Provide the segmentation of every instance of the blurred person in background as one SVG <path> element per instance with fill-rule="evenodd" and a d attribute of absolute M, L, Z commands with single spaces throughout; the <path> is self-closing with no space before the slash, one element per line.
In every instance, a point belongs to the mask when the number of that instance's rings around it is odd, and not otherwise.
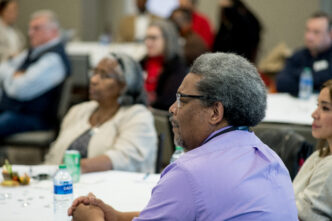
<path fill-rule="evenodd" d="M 299 84 L 301 72 L 307 67 L 311 69 L 313 80 L 313 88 L 315 92 L 318 92 L 325 81 L 332 78 L 332 20 L 325 12 L 317 12 L 310 16 L 306 23 L 306 30 L 304 35 L 305 47 L 296 51 L 291 57 L 286 60 L 285 66 L 281 72 L 277 76 L 276 80 L 277 92 L 287 92 L 295 96 L 298 96 L 299 88 Z"/>
<path fill-rule="evenodd" d="M 157 16 L 152 14 L 147 11 L 146 6 L 147 0 L 136 0 L 136 5 L 138 12 L 138 14 L 134 15 L 130 15 L 123 18 L 121 20 L 119 24 L 116 36 L 118 42 L 143 42 L 146 32 L 148 26 L 151 22 L 152 21 L 156 19 L 161 19 Z"/>
<path fill-rule="evenodd" d="M 0 62 L 8 59 L 16 55 L 24 49 L 25 43 L 25 39 L 21 32 L 16 28 L 14 26 L 18 16 L 18 4 L 16 0 L 0 0 Z"/>
<path fill-rule="evenodd" d="M 186 8 L 190 10 L 192 14 L 192 28 L 204 41 L 205 42 L 208 49 L 212 49 L 213 44 L 214 40 L 214 35 L 212 27 L 210 23 L 210 22 L 206 16 L 200 13 L 196 10 L 196 6 L 198 2 L 198 0 L 179 0 L 179 4 L 181 8 Z"/>
<path fill-rule="evenodd" d="M 198 34 L 193 31 L 192 26 L 192 13 L 189 9 L 183 8 L 176 8 L 172 13 L 170 17 L 171 20 L 173 21 L 177 28 L 182 38 L 183 42 L 183 47 L 184 57 L 186 61 L 187 66 L 191 66 L 194 60 L 199 56 L 204 53 L 208 51 L 208 48 L 203 40 Z"/>
<path fill-rule="evenodd" d="M 184 60 L 182 56 L 182 48 L 179 44 L 179 37 L 173 23 L 163 20 L 159 20 L 151 23 L 147 30 L 145 41 L 145 43 L 147 50 L 147 55 L 141 62 L 141 64 L 146 73 L 145 88 L 148 94 L 148 100 L 150 105 L 155 108 L 164 110 L 168 110 L 169 106 L 175 101 L 175 96 L 177 88 L 181 83 L 187 71 L 187 68 Z"/>
<path fill-rule="evenodd" d="M 324 220 L 332 220 L 332 160 L 331 152 L 332 154 L 332 80 L 327 80 L 323 85 L 318 98 L 318 102 L 316 110 L 312 114 L 313 119 L 312 130 L 312 135 L 319 140 L 316 151 L 306 160 L 294 180 L 293 184 L 298 212 L 299 219 L 302 221 L 310 221 L 315 220 L 319 221 Z"/>
<path fill-rule="evenodd" d="M 57 116 L 56 112 L 62 85 L 65 79 L 70 73 L 70 64 L 61 39 L 60 32 L 60 26 L 56 16 L 52 11 L 46 10 L 42 10 L 34 13 L 31 17 L 29 25 L 29 39 L 30 47 L 12 59 L 0 65 L 0 81 L 2 85 L 2 97 L 0 101 L 0 138 L 16 133 L 37 130 L 45 130 L 55 127 Z"/>
<path fill-rule="evenodd" d="M 72 107 L 64 118 L 58 137 L 51 147 L 49 152 L 46 157 L 45 163 L 50 164 L 61 164 L 66 150 L 78 150 L 81 155 L 81 170 L 83 173 L 108 170 L 121 170 L 141 172 L 154 172 L 154 168 L 156 157 L 157 136 L 154 127 L 153 116 L 146 107 L 146 95 L 143 86 L 143 79 L 142 70 L 139 64 L 130 57 L 124 54 L 114 53 L 101 60 L 93 71 L 90 80 L 90 90 L 89 88 L 90 101 L 79 104 Z"/>
<path fill-rule="evenodd" d="M 255 62 L 260 40 L 261 26 L 260 22 L 256 17 L 241 0 L 219 0 L 220 10 L 220 24 L 218 32 L 215 37 L 213 48 L 213 51 L 228 52 L 232 52 L 240 55 L 248 59 L 252 62 Z"/>

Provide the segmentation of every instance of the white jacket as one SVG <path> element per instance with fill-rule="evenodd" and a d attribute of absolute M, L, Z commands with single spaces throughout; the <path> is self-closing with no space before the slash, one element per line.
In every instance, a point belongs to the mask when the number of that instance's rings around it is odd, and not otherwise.
<path fill-rule="evenodd" d="M 104 154 L 108 156 L 112 161 L 113 169 L 120 170 L 143 172 L 154 172 L 154 168 L 156 157 L 157 137 L 154 125 L 153 117 L 149 110 L 144 105 L 134 105 L 121 107 L 115 115 L 109 120 L 100 126 L 98 130 L 91 138 L 88 147 L 88 158 L 95 157 Z M 58 137 L 51 147 L 49 153 L 47 154 L 45 163 L 50 164 L 60 164 L 66 150 L 74 140 L 91 127 L 89 123 L 89 119 L 94 110 L 98 107 L 98 103 L 94 101 L 89 101 L 75 106 L 71 108 L 65 117 L 62 123 L 60 132 Z"/>

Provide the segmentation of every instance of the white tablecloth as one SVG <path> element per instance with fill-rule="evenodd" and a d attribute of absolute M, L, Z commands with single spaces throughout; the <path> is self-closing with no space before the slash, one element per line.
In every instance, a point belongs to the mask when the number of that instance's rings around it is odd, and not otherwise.
<path fill-rule="evenodd" d="M 156 185 L 159 179 L 159 175 L 155 174 L 148 175 L 140 173 L 134 173 L 115 171 L 86 174 L 82 175 L 79 183 L 74 184 L 74 198 L 93 192 L 96 196 L 112 206 L 116 209 L 123 211 L 139 211 L 143 209 L 149 200 L 152 188 Z M 42 221 L 53 220 L 53 185 L 52 180 L 39 181 L 33 180 L 28 186 L 10 187 L 0 187 L 0 220 L 9 221 L 28 221 L 26 220 Z M 53 166 L 14 166 L 13 170 L 21 173 L 25 172 L 34 174 L 45 173 L 54 174 L 56 168 Z M 2 176 L 0 179 L 2 181 Z"/>
<path fill-rule="evenodd" d="M 146 48 L 144 44 L 138 43 L 112 43 L 108 45 L 101 44 L 97 42 L 69 42 L 66 47 L 66 50 L 69 55 L 89 55 L 90 61 L 91 66 L 96 66 L 99 61 L 105 56 L 107 55 L 111 52 L 120 52 L 125 53 L 131 56 L 136 60 L 138 61 L 142 59 L 145 55 L 146 53 Z"/>
<path fill-rule="evenodd" d="M 267 101 L 267 107 L 266 116 L 263 121 L 265 122 L 288 123 L 293 124 L 310 125 L 312 124 L 312 120 L 311 113 L 315 110 L 317 102 L 317 95 L 313 95 L 310 99 L 306 100 L 301 100 L 284 93 L 279 93 L 277 94 L 268 94 Z"/>

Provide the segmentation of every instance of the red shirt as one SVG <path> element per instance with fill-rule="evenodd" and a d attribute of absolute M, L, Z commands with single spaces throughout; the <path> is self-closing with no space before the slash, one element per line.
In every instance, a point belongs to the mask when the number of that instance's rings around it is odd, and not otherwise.
<path fill-rule="evenodd" d="M 160 56 L 156 57 L 148 58 L 145 64 L 145 67 L 144 67 L 147 73 L 147 77 L 145 81 L 145 85 L 144 85 L 147 92 L 151 92 L 156 90 L 159 77 L 161 73 L 163 64 L 163 60 L 164 60 L 163 56 Z"/>
<path fill-rule="evenodd" d="M 211 26 L 207 18 L 203 15 L 195 11 L 193 11 L 192 14 L 192 29 L 200 36 L 201 36 L 204 41 L 210 50 L 212 48 L 214 39 L 214 34 L 213 34 Z"/>

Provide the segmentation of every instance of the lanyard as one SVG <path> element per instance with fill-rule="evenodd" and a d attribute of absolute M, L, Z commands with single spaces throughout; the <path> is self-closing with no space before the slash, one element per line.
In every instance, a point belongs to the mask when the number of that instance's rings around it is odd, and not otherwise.
<path fill-rule="evenodd" d="M 214 138 L 223 134 L 236 130 L 240 130 L 249 131 L 249 127 L 245 126 L 236 126 L 238 127 L 233 126 L 225 130 L 223 130 L 215 134 L 211 137 L 209 139 L 205 140 L 203 144 L 206 144 L 207 143 Z"/>

